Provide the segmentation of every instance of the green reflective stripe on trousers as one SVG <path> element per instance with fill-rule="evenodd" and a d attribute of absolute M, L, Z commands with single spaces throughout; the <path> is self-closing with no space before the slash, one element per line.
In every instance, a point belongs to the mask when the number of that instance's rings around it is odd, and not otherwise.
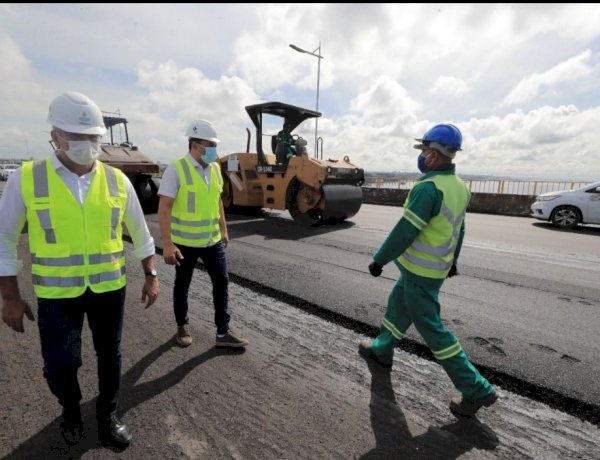
<path fill-rule="evenodd" d="M 90 284 L 97 284 L 103 282 L 115 280 L 126 274 L 126 270 L 124 266 L 119 269 L 113 271 L 100 273 L 98 274 L 89 275 Z"/>
<path fill-rule="evenodd" d="M 40 227 L 44 230 L 45 234 L 46 243 L 51 244 L 56 244 L 57 242 L 54 230 L 51 221 L 50 216 L 49 209 L 40 209 L 36 211 L 36 212 L 40 221 Z"/>
<path fill-rule="evenodd" d="M 382 322 L 382 326 L 390 331 L 395 338 L 399 340 L 403 338 L 404 334 L 399 331 L 390 321 L 384 318 Z"/>
<path fill-rule="evenodd" d="M 32 254 L 32 264 L 37 264 L 43 266 L 58 266 L 65 267 L 76 266 L 80 266 L 84 265 L 84 255 L 74 255 L 66 257 L 48 257 L 40 258 Z"/>
<path fill-rule="evenodd" d="M 448 262 L 439 262 L 427 260 L 423 259 L 408 252 L 406 252 L 401 256 L 410 262 L 416 265 L 429 269 L 436 270 L 440 271 L 449 270 L 453 264 L 452 260 Z"/>
<path fill-rule="evenodd" d="M 52 277 L 37 275 L 34 274 L 32 277 L 32 283 L 35 285 L 49 287 L 62 287 L 66 288 L 71 287 L 80 287 L 85 286 L 85 281 L 83 276 L 65 277 L 58 277 L 52 276 Z"/>
<path fill-rule="evenodd" d="M 37 198 L 44 198 L 49 197 L 49 192 L 48 179 L 46 165 L 46 161 L 43 160 L 34 162 L 33 168 L 34 190 L 34 196 Z"/>
<path fill-rule="evenodd" d="M 171 223 L 178 224 L 183 226 L 196 227 L 205 227 L 210 225 L 214 225 L 218 224 L 219 219 L 210 219 L 198 221 L 192 221 L 188 220 L 180 219 L 176 217 L 172 216 Z"/>
<path fill-rule="evenodd" d="M 456 355 L 462 351 L 462 348 L 459 342 L 458 342 L 449 347 L 445 349 L 438 351 L 432 351 L 434 357 L 438 360 L 443 360 L 448 359 Z"/>
<path fill-rule="evenodd" d="M 93 254 L 89 256 L 89 264 L 100 264 L 114 261 L 124 257 L 124 251 L 114 253 L 110 254 Z"/>

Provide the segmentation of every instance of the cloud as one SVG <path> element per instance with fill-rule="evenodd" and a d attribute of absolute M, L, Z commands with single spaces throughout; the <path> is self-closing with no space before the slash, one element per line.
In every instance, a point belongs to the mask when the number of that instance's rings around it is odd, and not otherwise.
<path fill-rule="evenodd" d="M 469 91 L 468 85 L 463 81 L 454 77 L 446 76 L 443 75 L 438 77 L 429 93 L 434 96 L 438 96 L 448 98 L 458 98 L 466 95 Z"/>
<path fill-rule="evenodd" d="M 373 84 L 361 93 L 356 96 L 350 103 L 350 111 L 361 115 L 363 121 L 368 122 L 368 120 L 380 117 L 389 117 L 390 114 L 399 113 L 412 113 L 417 110 L 419 106 L 418 102 L 409 96 L 405 88 L 399 83 L 393 79 L 387 76 L 380 76 Z"/>
<path fill-rule="evenodd" d="M 129 120 L 138 124 L 138 130 L 154 132 L 151 141 L 154 155 L 158 155 L 165 161 L 181 155 L 183 149 L 187 148 L 184 132 L 189 123 L 197 119 L 206 119 L 214 122 L 220 139 L 224 140 L 219 149 L 230 150 L 239 150 L 246 144 L 246 133 L 242 125 L 247 124 L 248 120 L 244 107 L 262 101 L 249 85 L 238 77 L 221 76 L 218 80 L 209 79 L 201 70 L 194 68 L 179 68 L 172 60 L 155 65 L 147 61 L 142 61 L 138 68 L 138 83 L 143 95 L 137 97 L 130 110 Z"/>
<path fill-rule="evenodd" d="M 517 85 L 503 100 L 503 104 L 508 105 L 514 105 L 530 101 L 537 97 L 543 89 L 549 89 L 563 82 L 573 82 L 590 74 L 592 70 L 586 62 L 590 60 L 591 54 L 591 50 L 586 50 L 578 55 L 559 64 L 542 73 L 535 73 L 521 80 Z"/>
<path fill-rule="evenodd" d="M 2 58 L 2 64 L 0 67 L 0 98 L 5 109 L 11 106 L 13 115 L 19 112 L 26 112 L 32 109 L 38 102 L 43 93 L 39 84 L 38 84 L 30 62 L 24 55 L 15 41 L 5 34 L 0 34 L 0 55 Z"/>
<path fill-rule="evenodd" d="M 4 107 L 0 117 L 0 144 L 26 145 L 17 141 L 26 133 L 31 150 L 40 156 L 48 152 L 45 117 L 49 102 L 59 92 L 76 89 L 90 96 L 103 110 L 122 113 L 130 121 L 129 130 L 132 141 L 151 157 L 166 162 L 184 153 L 187 147 L 183 133 L 191 118 L 207 118 L 215 123 L 221 139 L 220 154 L 246 149 L 246 128 L 253 128 L 243 106 L 273 100 L 313 109 L 318 74 L 320 85 L 318 135 L 322 137 L 326 157 L 337 158 L 346 155 L 366 170 L 416 170 L 414 140 L 436 123 L 452 122 L 464 132 L 465 151 L 457 159 L 461 172 L 522 174 L 557 171 L 565 176 L 598 174 L 600 159 L 591 153 L 600 150 L 600 143 L 593 135 L 600 105 L 600 22 L 588 20 L 600 14 L 600 4 L 493 4 L 322 4 L 160 4 L 147 6 L 102 4 L 52 5 L 5 4 L 0 7 L 0 51 L 4 60 L 0 72 L 0 95 Z M 296 130 L 307 139 L 312 154 L 315 122 L 307 121 Z M 312 52 L 321 44 L 322 60 L 290 49 L 290 43 Z"/>

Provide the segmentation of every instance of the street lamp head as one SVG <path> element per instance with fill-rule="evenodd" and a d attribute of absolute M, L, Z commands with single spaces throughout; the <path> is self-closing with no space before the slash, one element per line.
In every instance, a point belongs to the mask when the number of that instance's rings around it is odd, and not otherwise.
<path fill-rule="evenodd" d="M 307 53 L 306 51 L 296 46 L 297 45 L 290 44 L 289 46 L 293 49 L 299 52 L 303 53 Z"/>
<path fill-rule="evenodd" d="M 299 52 L 308 54 L 316 57 L 323 60 L 323 56 L 320 55 L 320 51 L 321 45 L 318 47 L 312 52 L 307 51 L 295 45 L 291 44 L 289 46 L 293 49 Z M 319 51 L 317 55 L 316 52 Z"/>

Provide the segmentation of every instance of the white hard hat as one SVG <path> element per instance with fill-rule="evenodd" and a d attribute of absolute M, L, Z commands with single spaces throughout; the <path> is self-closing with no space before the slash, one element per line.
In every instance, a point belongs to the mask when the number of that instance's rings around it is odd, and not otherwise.
<path fill-rule="evenodd" d="M 107 131 L 103 121 L 102 113 L 97 105 L 90 99 L 82 93 L 70 91 L 57 96 L 50 104 L 48 117 L 47 121 L 52 125 L 66 132 L 73 133 L 96 135 L 104 135 Z"/>
<path fill-rule="evenodd" d="M 186 137 L 191 138 L 206 140 L 212 142 L 218 143 L 217 133 L 212 123 L 208 121 L 204 120 L 196 120 L 190 124 L 186 131 Z"/>

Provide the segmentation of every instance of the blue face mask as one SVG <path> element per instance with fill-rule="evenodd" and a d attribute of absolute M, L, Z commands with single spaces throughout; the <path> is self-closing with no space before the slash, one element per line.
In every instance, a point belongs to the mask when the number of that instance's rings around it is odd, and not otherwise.
<path fill-rule="evenodd" d="M 205 151 L 204 155 L 201 156 L 201 159 L 204 163 L 209 164 L 215 161 L 219 158 L 218 156 L 216 147 L 204 147 Z"/>
<path fill-rule="evenodd" d="M 427 168 L 426 164 L 425 166 L 426 157 L 421 154 L 418 157 L 418 169 L 423 173 L 425 173 Z"/>

